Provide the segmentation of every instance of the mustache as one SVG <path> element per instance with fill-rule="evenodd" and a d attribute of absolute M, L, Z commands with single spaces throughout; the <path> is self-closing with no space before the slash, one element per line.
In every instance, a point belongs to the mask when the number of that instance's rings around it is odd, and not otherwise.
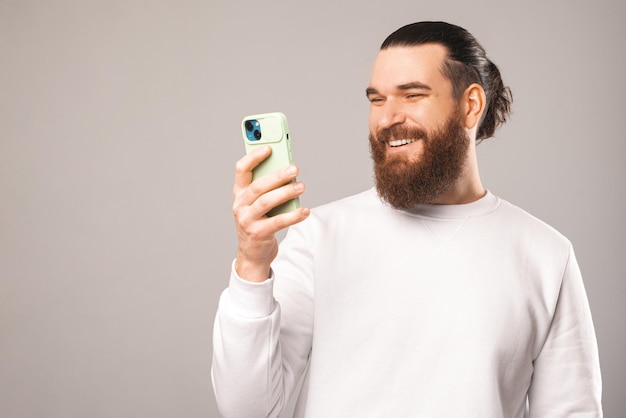
<path fill-rule="evenodd" d="M 427 140 L 428 136 L 426 132 L 422 129 L 418 128 L 413 128 L 402 125 L 394 125 L 389 128 L 382 128 L 378 130 L 375 134 L 375 139 L 381 142 L 387 142 L 391 140 L 398 139 L 418 139 Z"/>

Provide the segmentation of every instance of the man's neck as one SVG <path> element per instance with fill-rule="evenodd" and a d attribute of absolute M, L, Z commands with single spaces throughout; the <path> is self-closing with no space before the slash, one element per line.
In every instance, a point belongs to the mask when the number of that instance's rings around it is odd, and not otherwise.
<path fill-rule="evenodd" d="M 480 199 L 485 196 L 487 192 L 482 184 L 479 173 L 476 159 L 469 159 L 468 163 L 463 171 L 463 175 L 461 177 L 451 189 L 440 196 L 432 203 L 436 204 L 464 204 L 471 203 Z"/>
<path fill-rule="evenodd" d="M 433 202 L 433 204 L 450 205 L 466 204 L 471 203 L 480 199 L 485 196 L 487 192 L 485 188 L 481 184 L 471 188 L 465 188 L 462 190 L 453 190 L 446 193 L 441 196 Z"/>

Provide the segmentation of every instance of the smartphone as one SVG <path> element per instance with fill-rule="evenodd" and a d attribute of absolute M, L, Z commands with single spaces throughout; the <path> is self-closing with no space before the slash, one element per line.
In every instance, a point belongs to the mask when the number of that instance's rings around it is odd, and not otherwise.
<path fill-rule="evenodd" d="M 290 135 L 286 116 L 280 112 L 268 113 L 248 116 L 243 119 L 242 124 L 242 130 L 246 151 L 248 153 L 261 146 L 268 145 L 272 148 L 272 152 L 270 156 L 259 164 L 253 171 L 253 180 L 262 176 L 270 173 L 280 168 L 284 168 L 293 163 Z M 267 213 L 268 217 L 283 213 L 286 213 L 296 209 L 300 206 L 299 199 L 295 198 L 284 203 L 274 208 Z"/>

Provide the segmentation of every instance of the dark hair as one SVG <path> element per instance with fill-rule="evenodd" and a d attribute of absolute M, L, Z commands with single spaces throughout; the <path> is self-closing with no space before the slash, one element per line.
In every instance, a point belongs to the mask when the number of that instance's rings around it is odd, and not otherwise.
<path fill-rule="evenodd" d="M 512 102 L 512 95 L 511 90 L 503 85 L 500 72 L 496 65 L 487 58 L 485 51 L 473 35 L 463 28 L 444 22 L 417 22 L 403 27 L 389 35 L 381 45 L 381 50 L 396 46 L 413 46 L 431 43 L 440 44 L 448 49 L 448 58 L 443 65 L 442 72 L 452 82 L 454 98 L 458 99 L 471 84 L 476 83 L 482 86 L 487 98 L 487 107 L 477 132 L 477 140 L 492 138 L 496 129 L 507 120 Z"/>

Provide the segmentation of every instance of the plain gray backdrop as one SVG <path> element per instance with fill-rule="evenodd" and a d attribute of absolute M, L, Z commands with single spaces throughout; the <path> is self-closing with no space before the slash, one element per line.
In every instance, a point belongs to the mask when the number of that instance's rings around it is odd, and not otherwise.
<path fill-rule="evenodd" d="M 231 210 L 233 163 L 244 153 L 239 124 L 246 114 L 283 110 L 289 117 L 295 156 L 307 188 L 302 203 L 312 207 L 369 188 L 372 182 L 368 145 L 366 88 L 371 64 L 383 39 L 398 27 L 417 20 L 444 20 L 464 26 L 477 36 L 515 94 L 511 122 L 478 148 L 483 182 L 490 190 L 551 224 L 572 240 L 582 269 L 596 327 L 603 375 L 605 415 L 614 418 L 624 413 L 626 333 L 625 284 L 625 179 L 626 15 L 623 1 L 574 1 L 420 0 L 359 1 L 162 1 L 0 0 L 0 416 L 13 418 L 122 417 L 218 417 L 210 380 L 213 321 L 219 294 L 226 285 L 236 246 Z"/>

